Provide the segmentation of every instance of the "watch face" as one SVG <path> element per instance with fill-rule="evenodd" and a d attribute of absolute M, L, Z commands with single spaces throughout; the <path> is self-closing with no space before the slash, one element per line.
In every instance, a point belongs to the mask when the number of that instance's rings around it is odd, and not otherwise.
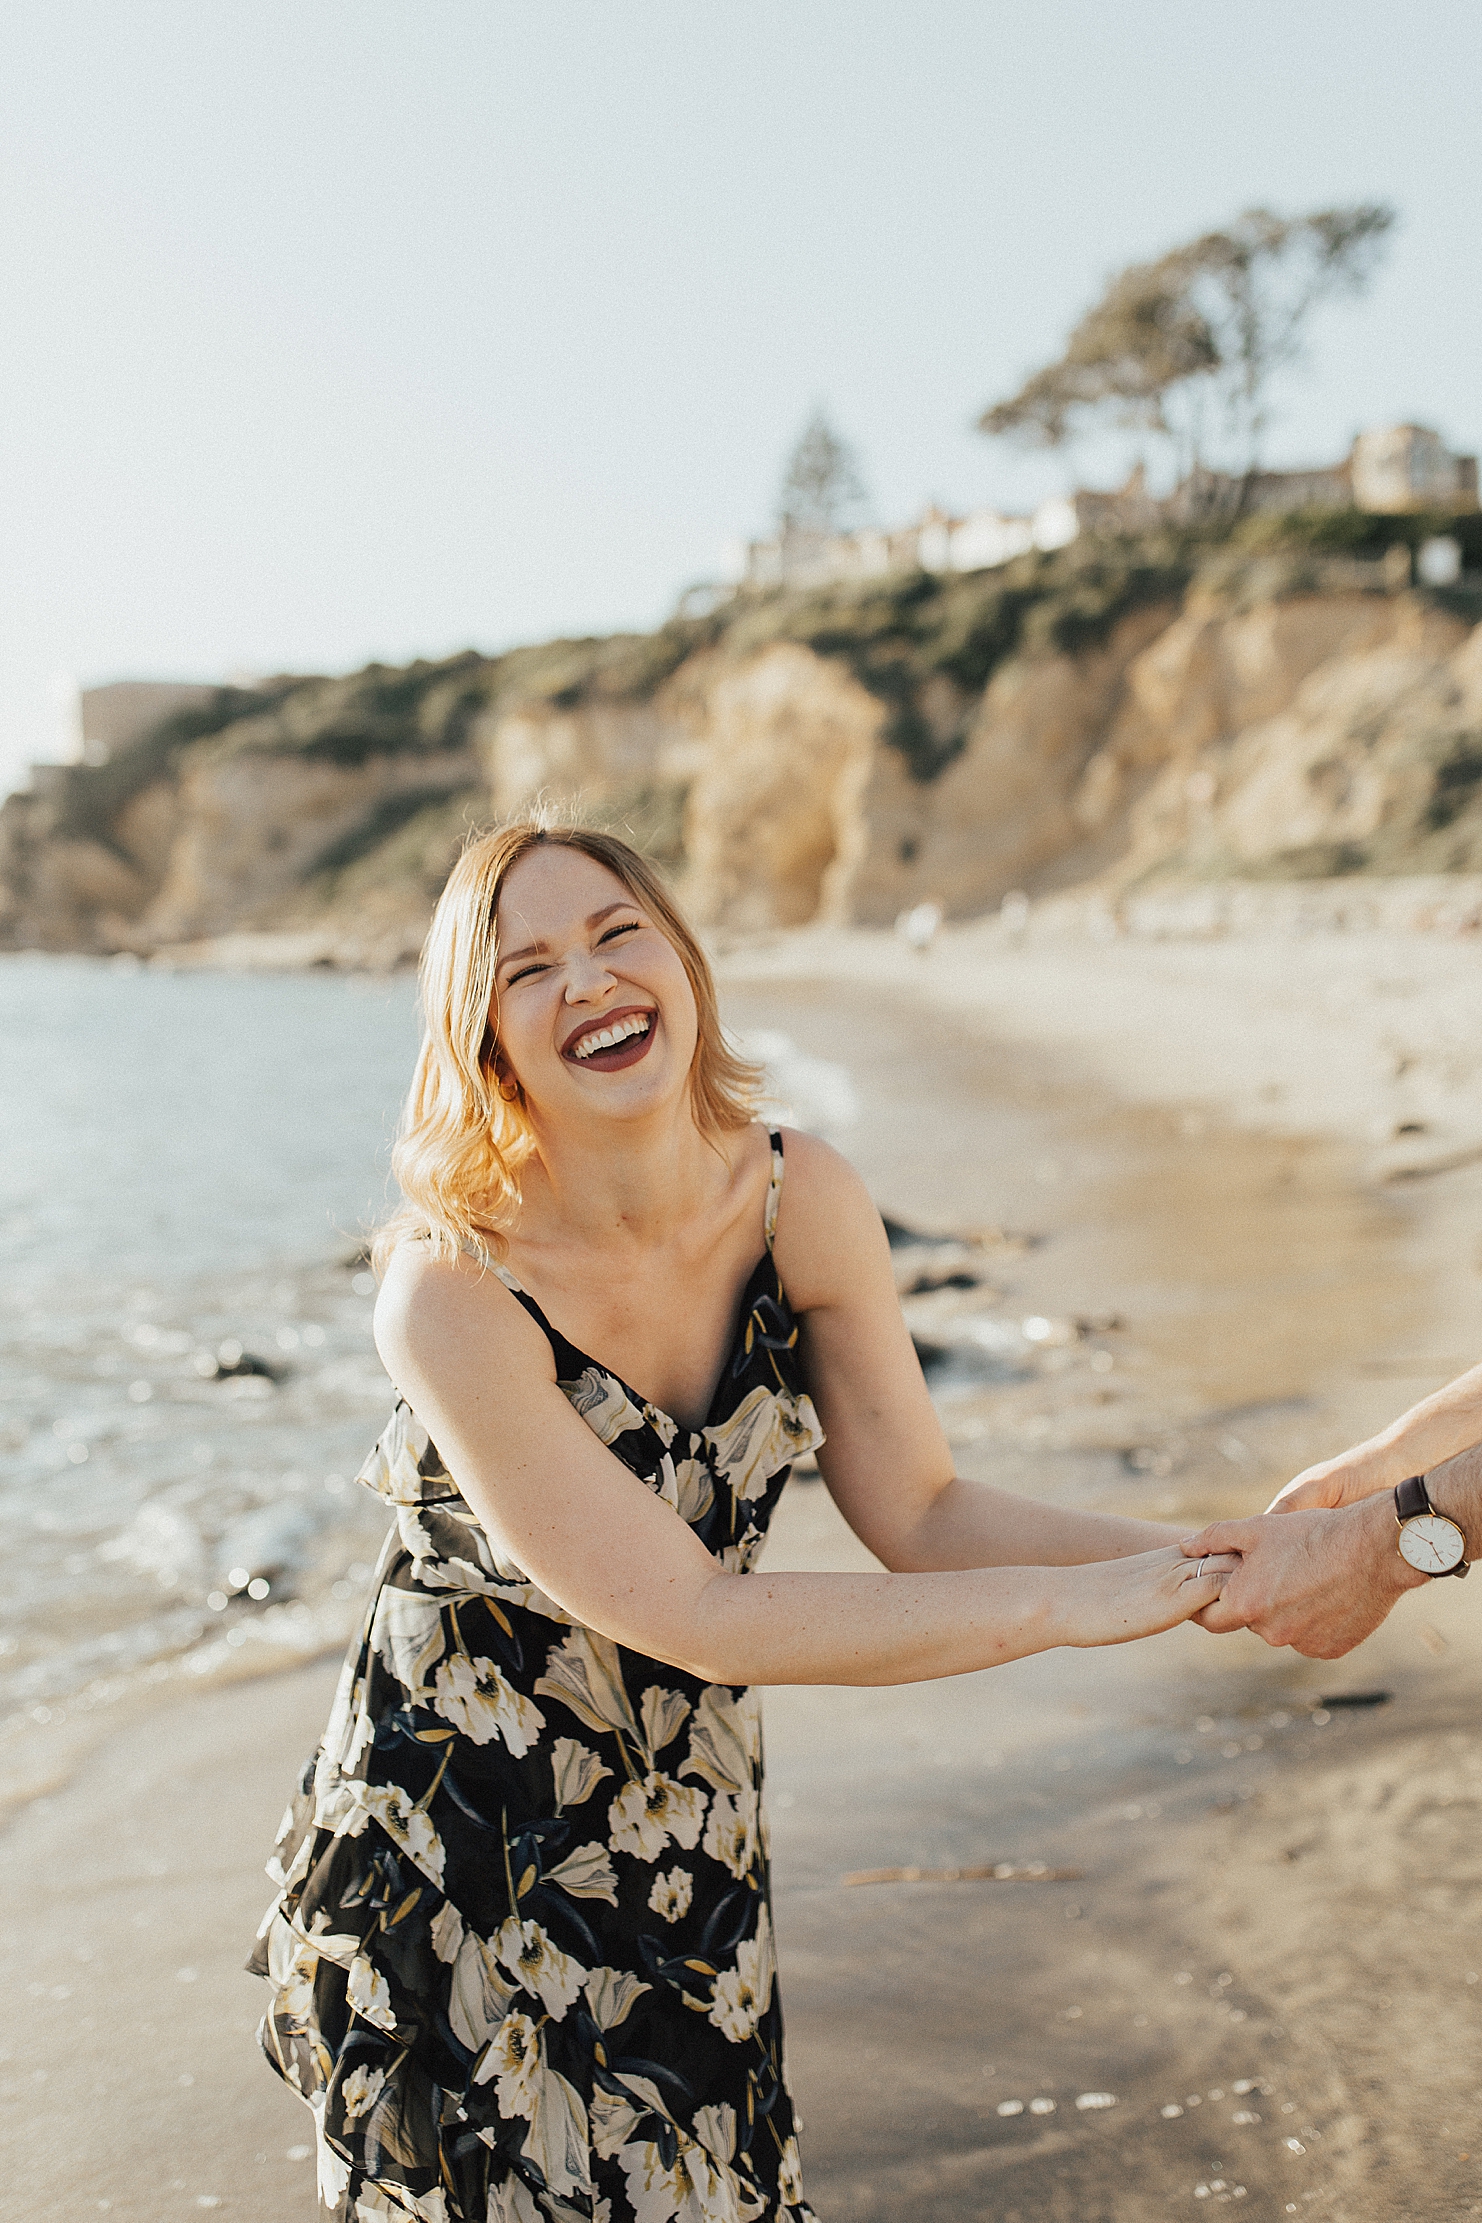
<path fill-rule="evenodd" d="M 1418 1514 L 1400 1525 L 1399 1552 L 1416 1571 L 1432 1575 L 1447 1573 L 1461 1562 L 1465 1549 L 1465 1539 L 1461 1530 L 1452 1522 L 1439 1514 Z"/>

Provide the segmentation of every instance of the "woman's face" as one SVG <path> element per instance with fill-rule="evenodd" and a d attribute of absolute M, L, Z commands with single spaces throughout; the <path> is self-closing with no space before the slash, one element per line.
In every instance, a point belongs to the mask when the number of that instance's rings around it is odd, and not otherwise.
<path fill-rule="evenodd" d="M 502 1069 L 520 1082 L 537 1123 L 586 1116 L 641 1117 L 676 1099 L 686 1089 L 697 1042 L 697 1012 L 689 978 L 673 944 L 611 871 L 577 849 L 544 844 L 527 851 L 504 880 L 496 913 L 499 954 L 491 1015 L 502 1055 Z"/>

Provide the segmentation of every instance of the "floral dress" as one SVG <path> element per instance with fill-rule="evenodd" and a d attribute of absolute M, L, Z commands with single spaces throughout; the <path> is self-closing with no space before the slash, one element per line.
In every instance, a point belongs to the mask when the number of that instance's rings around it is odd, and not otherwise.
<path fill-rule="evenodd" d="M 411 1410 L 401 1400 L 360 1477 L 395 1507 L 361 1638 L 348 1654 L 323 1745 L 298 1782 L 269 1871 L 279 1888 L 250 1965 L 275 1987 L 260 2035 L 271 2062 L 315 2112 L 322 2207 L 339 2223 L 412 2218 L 439 2223 L 813 2223 L 802 2193 L 775 1975 L 758 1701 L 617 1645 L 572 1618 L 491 1545 Z M 564 1339 L 507 1272 L 500 1275 L 552 1341 L 560 1388 L 610 1451 L 674 1508 L 729 1571 L 752 1567 L 793 1461 L 823 1438 L 801 1378 L 796 1328 L 771 1256 L 783 1162 L 775 1133 L 763 1252 L 745 1291 L 739 1328 L 704 1427 L 686 1430 Z"/>

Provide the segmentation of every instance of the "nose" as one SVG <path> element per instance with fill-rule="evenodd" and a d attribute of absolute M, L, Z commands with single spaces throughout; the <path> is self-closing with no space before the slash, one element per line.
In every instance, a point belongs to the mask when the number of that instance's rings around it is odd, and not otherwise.
<path fill-rule="evenodd" d="M 568 960 L 564 1000 L 570 1004 L 599 1000 L 613 982 L 613 975 L 598 952 L 581 951 L 573 954 Z"/>

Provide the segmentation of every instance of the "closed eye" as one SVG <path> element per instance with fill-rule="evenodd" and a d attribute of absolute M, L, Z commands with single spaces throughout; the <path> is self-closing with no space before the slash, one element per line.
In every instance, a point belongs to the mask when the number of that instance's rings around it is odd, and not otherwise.
<path fill-rule="evenodd" d="M 511 986 L 526 978 L 532 977 L 548 968 L 542 963 L 528 964 L 507 977 L 506 985 Z"/>
<path fill-rule="evenodd" d="M 609 928 L 600 937 L 600 943 L 608 942 L 618 935 L 639 930 L 642 922 L 637 920 L 627 921 Z"/>

